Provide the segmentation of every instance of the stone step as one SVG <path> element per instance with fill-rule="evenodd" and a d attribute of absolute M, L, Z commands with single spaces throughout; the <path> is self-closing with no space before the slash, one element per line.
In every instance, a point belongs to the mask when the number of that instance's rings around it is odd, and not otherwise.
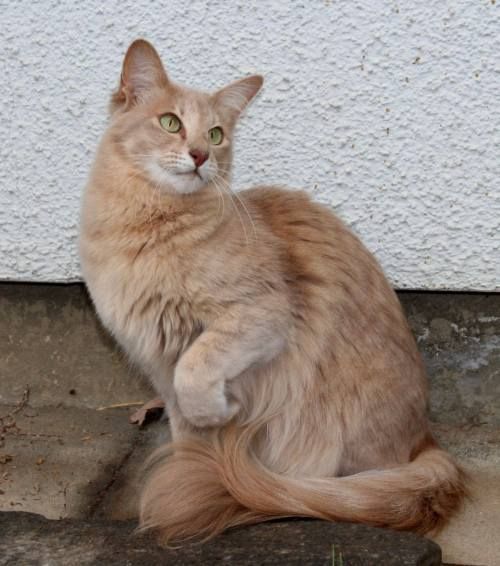
<path fill-rule="evenodd" d="M 358 525 L 299 520 L 268 523 L 233 530 L 204 544 L 187 544 L 178 549 L 162 549 L 150 537 L 134 535 L 135 523 L 96 520 L 80 521 L 70 520 L 50 521 L 40 516 L 24 513 L 0 513 L 0 562 L 5 566 L 49 564 L 54 566 L 115 565 L 142 566 L 166 564 L 170 566 L 207 566 L 224 564 L 243 566 L 267 565 L 288 566 L 358 566 L 374 565 L 395 566 L 440 566 L 441 554 L 439 547 L 425 538 L 409 533 L 401 533 Z"/>

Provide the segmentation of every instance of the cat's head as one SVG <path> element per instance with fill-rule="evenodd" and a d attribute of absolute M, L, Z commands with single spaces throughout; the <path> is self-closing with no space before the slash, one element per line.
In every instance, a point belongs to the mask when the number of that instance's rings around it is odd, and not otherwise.
<path fill-rule="evenodd" d="M 113 140 L 126 160 L 162 192 L 185 194 L 197 191 L 210 183 L 227 182 L 231 160 L 231 149 L 234 126 L 241 112 L 262 86 L 263 78 L 257 75 L 239 80 L 211 94 L 193 90 L 174 83 L 168 78 L 159 56 L 153 46 L 144 40 L 137 40 L 129 47 L 124 60 L 119 89 L 113 94 L 111 102 Z"/>

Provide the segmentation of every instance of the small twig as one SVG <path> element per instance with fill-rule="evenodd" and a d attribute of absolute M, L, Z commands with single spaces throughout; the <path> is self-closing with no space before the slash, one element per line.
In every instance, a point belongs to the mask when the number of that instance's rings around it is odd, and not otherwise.
<path fill-rule="evenodd" d="M 22 410 L 27 403 L 29 399 L 29 386 L 26 386 L 23 392 L 21 400 L 16 404 L 16 407 L 4 415 L 0 416 L 0 421 L 3 425 L 3 421 L 9 418 L 11 418 L 20 411 Z"/>
<path fill-rule="evenodd" d="M 138 402 L 134 402 L 120 403 L 107 406 L 105 406 L 99 407 L 95 410 L 100 411 L 117 408 L 131 407 L 136 406 L 140 406 L 144 405 L 144 401 L 136 401 Z"/>
<path fill-rule="evenodd" d="M 29 399 L 29 386 L 27 385 L 24 390 L 22 396 L 21 400 L 16 404 L 16 407 L 4 415 L 0 416 L 0 447 L 3 447 L 4 443 L 5 436 L 8 430 L 12 428 L 17 428 L 15 423 L 14 416 L 23 409 L 26 405 Z"/>

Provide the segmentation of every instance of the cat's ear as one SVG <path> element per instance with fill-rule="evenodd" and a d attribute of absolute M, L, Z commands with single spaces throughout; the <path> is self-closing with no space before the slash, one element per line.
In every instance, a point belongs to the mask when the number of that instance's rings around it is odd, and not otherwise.
<path fill-rule="evenodd" d="M 262 76 L 258 75 L 253 75 L 232 83 L 219 90 L 213 95 L 216 106 L 217 106 L 230 115 L 233 120 L 237 119 L 241 113 L 258 92 L 262 86 L 264 80 Z"/>
<path fill-rule="evenodd" d="M 168 78 L 163 66 L 160 58 L 154 47 L 147 41 L 140 39 L 133 42 L 128 49 L 124 59 L 120 81 L 120 85 L 117 91 L 112 95 L 111 106 L 111 111 L 121 108 L 128 108 L 133 104 L 139 102 L 145 98 L 150 91 L 158 87 L 165 87 L 168 83 Z"/>

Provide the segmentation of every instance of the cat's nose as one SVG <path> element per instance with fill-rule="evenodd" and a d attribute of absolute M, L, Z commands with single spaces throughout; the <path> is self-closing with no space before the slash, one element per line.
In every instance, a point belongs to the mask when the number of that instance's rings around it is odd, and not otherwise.
<path fill-rule="evenodd" d="M 209 155 L 207 152 L 204 152 L 200 150 L 190 150 L 189 153 L 193 160 L 196 166 L 197 167 L 201 167 L 206 160 L 208 159 Z"/>

